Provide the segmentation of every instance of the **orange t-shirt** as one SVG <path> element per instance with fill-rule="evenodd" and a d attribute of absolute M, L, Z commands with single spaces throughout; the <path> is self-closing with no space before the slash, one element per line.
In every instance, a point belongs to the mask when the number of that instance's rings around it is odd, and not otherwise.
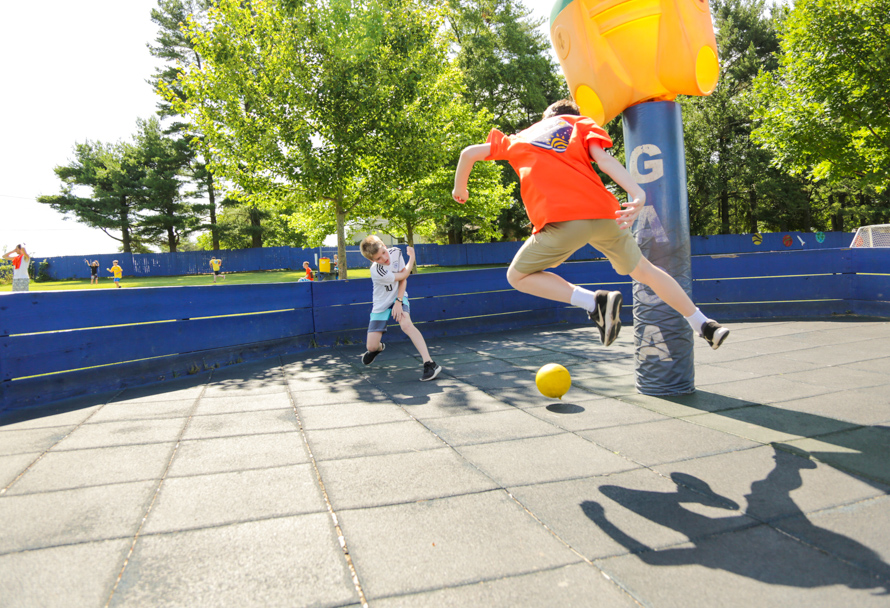
<path fill-rule="evenodd" d="M 492 129 L 487 141 L 491 146 L 491 152 L 485 160 L 507 160 L 519 176 L 522 201 L 536 233 L 549 223 L 581 219 L 613 219 L 620 205 L 616 198 L 604 185 L 592 167 L 588 149 L 589 144 L 595 140 L 604 148 L 611 147 L 612 142 L 607 133 L 591 119 L 582 116 L 562 115 L 546 119 L 509 138 L 496 129 Z"/>

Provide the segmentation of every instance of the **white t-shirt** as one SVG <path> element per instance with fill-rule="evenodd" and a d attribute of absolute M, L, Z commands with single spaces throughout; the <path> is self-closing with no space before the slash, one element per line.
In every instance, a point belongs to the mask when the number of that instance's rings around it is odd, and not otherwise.
<path fill-rule="evenodd" d="M 391 306 L 398 294 L 398 283 L 395 278 L 395 274 L 403 270 L 406 266 L 400 250 L 396 246 L 388 249 L 390 257 L 390 264 L 386 266 L 376 263 L 371 264 L 370 271 L 373 287 L 373 298 L 372 313 L 383 312 Z M 405 298 L 408 295 L 406 291 Z"/>
<path fill-rule="evenodd" d="M 22 260 L 19 268 L 13 268 L 13 279 L 29 279 L 28 268 L 30 261 L 30 257 L 24 257 Z"/>

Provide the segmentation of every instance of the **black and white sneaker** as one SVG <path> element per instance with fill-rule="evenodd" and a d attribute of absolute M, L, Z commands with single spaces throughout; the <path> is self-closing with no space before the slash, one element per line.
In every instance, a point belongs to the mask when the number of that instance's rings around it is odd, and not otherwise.
<path fill-rule="evenodd" d="M 442 371 L 442 367 L 438 365 L 433 361 L 428 361 L 424 363 L 423 374 L 420 380 L 423 381 L 428 381 L 433 379 L 437 377 L 440 372 Z"/>
<path fill-rule="evenodd" d="M 371 352 L 367 351 L 362 355 L 361 360 L 364 365 L 368 365 L 373 362 L 377 355 L 385 350 L 385 343 L 381 343 L 378 350 Z"/>
<path fill-rule="evenodd" d="M 730 332 L 729 330 L 713 320 L 710 320 L 702 325 L 701 331 L 701 335 L 709 344 L 713 350 L 718 349 L 728 336 Z"/>
<path fill-rule="evenodd" d="M 588 312 L 590 318 L 599 330 L 602 344 L 609 347 L 617 337 L 621 329 L 621 323 L 619 319 L 620 310 L 623 302 L 623 297 L 620 291 L 611 291 L 599 290 L 595 292 L 596 310 Z"/>

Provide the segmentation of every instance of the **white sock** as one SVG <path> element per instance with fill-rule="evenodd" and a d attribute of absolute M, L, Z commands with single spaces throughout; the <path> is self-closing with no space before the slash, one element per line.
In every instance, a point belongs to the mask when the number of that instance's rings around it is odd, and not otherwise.
<path fill-rule="evenodd" d="M 590 312 L 596 309 L 595 293 L 575 285 L 571 297 L 571 304 L 582 308 Z"/>
<path fill-rule="evenodd" d="M 702 325 L 710 320 L 697 308 L 696 308 L 695 312 L 691 315 L 685 318 L 690 325 L 692 329 L 697 335 L 701 334 Z"/>

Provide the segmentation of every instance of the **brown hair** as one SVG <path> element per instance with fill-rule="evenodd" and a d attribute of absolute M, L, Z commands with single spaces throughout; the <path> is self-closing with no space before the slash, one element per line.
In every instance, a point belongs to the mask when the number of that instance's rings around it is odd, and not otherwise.
<path fill-rule="evenodd" d="M 375 235 L 369 235 L 360 243 L 360 249 L 363 256 L 368 259 L 373 261 L 373 257 L 378 253 L 380 249 L 385 247 L 385 245 L 380 238 Z"/>
<path fill-rule="evenodd" d="M 552 104 L 544 111 L 543 116 L 544 119 L 560 115 L 575 115 L 580 116 L 581 114 L 579 106 L 571 98 L 567 98 L 558 101 Z"/>

